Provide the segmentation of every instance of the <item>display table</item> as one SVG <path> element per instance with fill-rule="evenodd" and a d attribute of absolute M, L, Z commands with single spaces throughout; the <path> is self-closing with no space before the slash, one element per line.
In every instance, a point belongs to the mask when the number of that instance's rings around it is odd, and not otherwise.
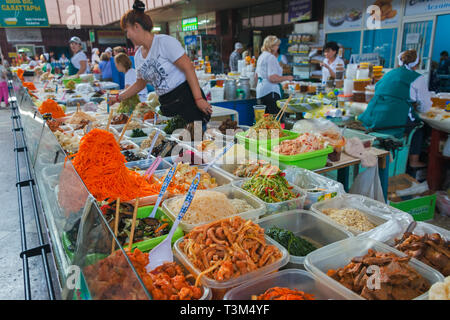
<path fill-rule="evenodd" d="M 332 162 L 332 166 L 319 169 L 315 170 L 315 172 L 321 174 L 332 171 L 337 170 L 338 172 L 338 181 L 343 184 L 346 192 L 350 191 L 349 190 L 350 174 L 350 167 L 354 165 L 354 176 L 356 177 L 359 171 L 359 165 L 361 162 L 361 160 L 350 156 L 345 153 L 342 153 L 340 161 Z M 390 152 L 388 151 L 375 148 L 371 147 L 370 151 L 378 157 L 378 162 L 380 181 L 383 189 L 383 193 L 386 200 L 387 200 L 388 189 L 389 169 L 389 160 Z"/>

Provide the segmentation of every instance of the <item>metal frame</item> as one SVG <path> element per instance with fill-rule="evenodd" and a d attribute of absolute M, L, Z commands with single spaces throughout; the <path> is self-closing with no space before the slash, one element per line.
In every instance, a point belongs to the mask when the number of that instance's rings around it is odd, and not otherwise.
<path fill-rule="evenodd" d="M 49 261 L 47 254 L 51 253 L 51 248 L 48 242 L 44 240 L 39 211 L 43 211 L 38 209 L 38 196 L 35 190 L 35 182 L 31 170 L 29 156 L 20 114 L 18 110 L 17 99 L 14 92 L 12 80 L 9 80 L 9 88 L 10 98 L 9 102 L 12 113 L 12 129 L 14 141 L 14 145 L 16 172 L 16 185 L 18 197 L 18 201 L 21 241 L 21 247 L 22 251 L 20 255 L 23 265 L 24 285 L 25 300 L 32 300 L 28 259 L 35 256 L 41 255 L 49 300 L 56 300 L 50 269 Z M 38 247 L 29 248 L 27 244 L 26 232 L 24 214 L 22 188 L 28 188 L 31 194 L 33 211 L 39 243 Z M 26 177 L 21 176 L 20 167 L 20 159 L 24 159 L 26 170 Z"/>

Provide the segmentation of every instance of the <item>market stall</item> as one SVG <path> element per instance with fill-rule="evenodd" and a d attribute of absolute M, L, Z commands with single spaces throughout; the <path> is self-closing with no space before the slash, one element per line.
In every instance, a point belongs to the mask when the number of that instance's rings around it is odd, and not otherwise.
<path fill-rule="evenodd" d="M 302 133 L 282 129 L 278 118 L 265 115 L 249 129 L 238 118 L 209 123 L 205 137 L 188 139 L 176 130 L 186 125 L 178 123 L 179 119 L 161 118 L 149 104 L 109 106 L 103 101 L 76 101 L 62 108 L 63 96 L 79 95 L 58 82 L 35 82 L 36 90 L 24 88 L 22 83 L 16 76 L 13 86 L 55 256 L 63 299 L 270 299 L 275 286 L 285 287 L 278 295 L 295 294 L 300 300 L 323 299 L 428 299 L 430 287 L 449 275 L 448 262 L 443 266 L 439 261 L 420 262 L 406 257 L 410 247 L 392 239 L 409 236 L 405 232 L 413 220 L 412 216 L 378 201 L 360 196 L 347 194 L 340 183 L 317 174 L 329 170 L 343 169 L 358 164 L 362 160 L 347 157 L 339 151 L 331 167 L 326 167 L 328 157 L 342 147 L 343 136 L 330 133 Z M 352 288 L 340 284 L 335 269 L 344 268 L 346 272 L 353 272 L 353 260 L 365 255 L 372 259 L 389 259 L 421 285 L 405 289 L 403 295 L 369 295 L 364 286 Z M 154 270 L 146 269 L 152 250 L 165 239 L 195 181 L 198 189 L 172 239 L 174 263 L 166 263 Z M 436 246 L 448 249 L 449 232 L 422 222 L 414 234 L 420 237 L 440 237 Z M 156 215 L 150 218 L 159 193 L 172 167 L 173 177 Z M 375 154 L 388 170 L 387 152 L 372 148 Z M 76 268 L 81 276 L 75 285 L 67 281 Z M 295 286 L 305 281 L 311 284 L 301 292 Z M 86 82 L 81 84 L 88 90 L 91 85 Z M 238 143 L 228 150 L 236 137 Z M 207 166 L 214 160 L 218 161 L 211 167 Z M 389 283 L 389 287 L 396 288 L 397 284 Z"/>

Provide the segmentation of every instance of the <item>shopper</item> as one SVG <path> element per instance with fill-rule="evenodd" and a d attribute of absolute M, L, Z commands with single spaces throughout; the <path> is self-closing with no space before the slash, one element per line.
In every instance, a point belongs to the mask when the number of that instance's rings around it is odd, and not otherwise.
<path fill-rule="evenodd" d="M 129 98 L 143 90 L 149 82 L 152 85 L 159 97 L 161 113 L 165 116 L 172 117 L 176 115 L 180 116 L 187 122 L 202 121 L 204 130 L 212 112 L 212 107 L 207 101 L 199 85 L 193 65 L 187 56 L 179 41 L 168 35 L 152 33 L 153 23 L 151 17 L 145 14 L 145 6 L 142 1 L 136 0 L 133 5 L 133 9 L 124 14 L 121 19 L 121 28 L 125 30 L 128 37 L 138 49 L 135 55 L 135 62 L 137 73 L 137 82 L 118 95 L 116 99 L 111 99 L 111 103 Z"/>
<path fill-rule="evenodd" d="M 322 84 L 325 85 L 329 78 L 335 79 L 336 75 L 336 71 L 337 65 L 341 64 L 343 66 L 345 65 L 344 61 L 339 57 L 337 56 L 339 49 L 339 45 L 335 42 L 327 42 L 323 48 L 323 51 L 325 58 L 320 65 L 322 68 Z"/>
<path fill-rule="evenodd" d="M 73 54 L 73 55 L 69 62 L 69 76 L 78 75 L 89 73 L 90 70 L 88 62 L 88 59 L 86 55 L 82 50 L 82 43 L 80 37 L 72 37 L 70 40 L 70 48 Z"/>
<path fill-rule="evenodd" d="M 262 52 L 257 61 L 255 76 L 258 82 L 256 89 L 256 97 L 258 100 L 258 104 L 266 105 L 266 113 L 277 114 L 279 110 L 275 102 L 281 98 L 280 82 L 293 80 L 293 76 L 282 76 L 282 68 L 278 62 L 275 55 L 280 45 L 280 41 L 276 36 L 270 35 L 265 38 L 261 50 Z"/>
<path fill-rule="evenodd" d="M 239 42 L 235 43 L 235 49 L 231 54 L 229 60 L 229 64 L 231 72 L 237 72 L 238 70 L 238 61 L 243 59 L 242 58 L 243 47 L 242 43 Z"/>
<path fill-rule="evenodd" d="M 7 108 L 9 99 L 8 86 L 7 82 L 8 80 L 6 67 L 5 69 L 4 65 L 3 60 L 0 56 L 0 100 L 2 107 L 4 104 Z"/>
<path fill-rule="evenodd" d="M 18 52 L 18 64 L 19 66 L 23 64 L 28 64 L 31 60 L 31 59 L 26 53 L 23 49 L 19 49 Z"/>
<path fill-rule="evenodd" d="M 100 59 L 100 55 L 99 57 L 100 52 L 98 48 L 95 48 L 92 50 L 91 63 L 93 67 L 96 63 L 99 64 L 101 60 Z"/>
<path fill-rule="evenodd" d="M 62 69 L 65 69 L 68 65 L 69 64 L 69 60 L 68 59 L 64 53 L 62 53 L 59 61 L 60 64 Z"/>
<path fill-rule="evenodd" d="M 99 66 L 101 73 L 102 77 L 102 81 L 112 81 L 112 63 L 110 59 L 109 58 L 108 54 L 104 53 L 103 53 L 100 58 L 101 60 L 99 64 Z"/>
<path fill-rule="evenodd" d="M 105 50 L 105 54 L 106 52 L 109 56 L 111 58 L 113 54 L 113 49 L 110 47 L 109 47 Z"/>
<path fill-rule="evenodd" d="M 440 59 L 439 66 L 437 72 L 438 74 L 442 74 L 447 75 L 450 73 L 450 62 L 449 58 L 448 53 L 447 51 L 442 51 L 440 55 Z"/>
<path fill-rule="evenodd" d="M 359 116 L 359 120 L 363 123 L 365 127 L 401 138 L 405 133 L 409 134 L 413 128 L 406 129 L 400 128 L 385 130 L 378 130 L 375 128 L 382 128 L 394 126 L 404 126 L 411 125 L 415 122 L 420 121 L 415 110 L 422 113 L 428 111 L 432 105 L 431 96 L 429 91 L 427 82 L 424 76 L 415 71 L 419 64 L 419 58 L 415 50 L 409 50 L 399 54 L 399 67 L 385 74 L 376 85 L 375 90 L 375 94 L 369 103 L 364 113 Z M 409 164 L 411 168 L 418 168 L 426 165 L 419 161 L 423 139 L 423 130 L 417 130 L 412 140 L 410 149 Z"/>
<path fill-rule="evenodd" d="M 118 46 L 114 48 L 113 51 L 113 55 L 114 57 L 121 53 L 125 53 L 125 49 L 123 47 L 119 46 Z"/>
<path fill-rule="evenodd" d="M 127 89 L 133 85 L 137 80 L 137 75 L 136 71 L 132 66 L 132 62 L 128 56 L 124 53 L 120 53 L 115 56 L 114 60 L 118 71 L 124 74 L 125 89 Z M 142 102 L 146 101 L 148 95 L 147 88 L 146 88 L 139 92 L 139 97 Z"/>

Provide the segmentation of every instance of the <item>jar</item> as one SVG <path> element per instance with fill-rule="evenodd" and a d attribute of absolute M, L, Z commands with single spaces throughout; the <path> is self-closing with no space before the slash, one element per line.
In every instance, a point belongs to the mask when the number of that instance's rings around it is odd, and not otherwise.
<path fill-rule="evenodd" d="M 317 86 L 315 85 L 308 85 L 307 93 L 317 94 L 316 93 Z"/>
<path fill-rule="evenodd" d="M 342 64 L 338 64 L 336 67 L 336 70 L 335 75 L 336 73 L 335 79 L 338 80 L 342 80 L 344 76 L 345 69 L 343 65 Z"/>
<path fill-rule="evenodd" d="M 367 78 L 365 79 L 354 79 L 353 82 L 353 89 L 356 91 L 365 91 L 366 86 L 370 85 L 371 83 L 371 79 Z"/>
<path fill-rule="evenodd" d="M 225 101 L 226 100 L 235 100 L 236 98 L 236 94 L 237 88 L 236 83 L 234 79 L 229 79 L 225 81 L 224 90 Z"/>
<path fill-rule="evenodd" d="M 365 103 L 366 101 L 365 91 L 356 91 L 354 90 L 353 92 L 352 101 L 355 102 Z"/>
<path fill-rule="evenodd" d="M 239 83 L 237 87 L 237 89 L 241 89 L 244 95 L 245 96 L 241 99 L 249 99 L 250 97 L 250 78 L 246 77 L 240 77 L 239 79 Z"/>
<path fill-rule="evenodd" d="M 300 92 L 302 93 L 306 93 L 308 90 L 308 83 L 301 82 L 300 85 Z"/>
<path fill-rule="evenodd" d="M 346 103 L 351 101 L 352 95 L 348 95 L 340 94 L 342 95 L 338 95 L 338 107 L 340 108 L 344 108 Z"/>

